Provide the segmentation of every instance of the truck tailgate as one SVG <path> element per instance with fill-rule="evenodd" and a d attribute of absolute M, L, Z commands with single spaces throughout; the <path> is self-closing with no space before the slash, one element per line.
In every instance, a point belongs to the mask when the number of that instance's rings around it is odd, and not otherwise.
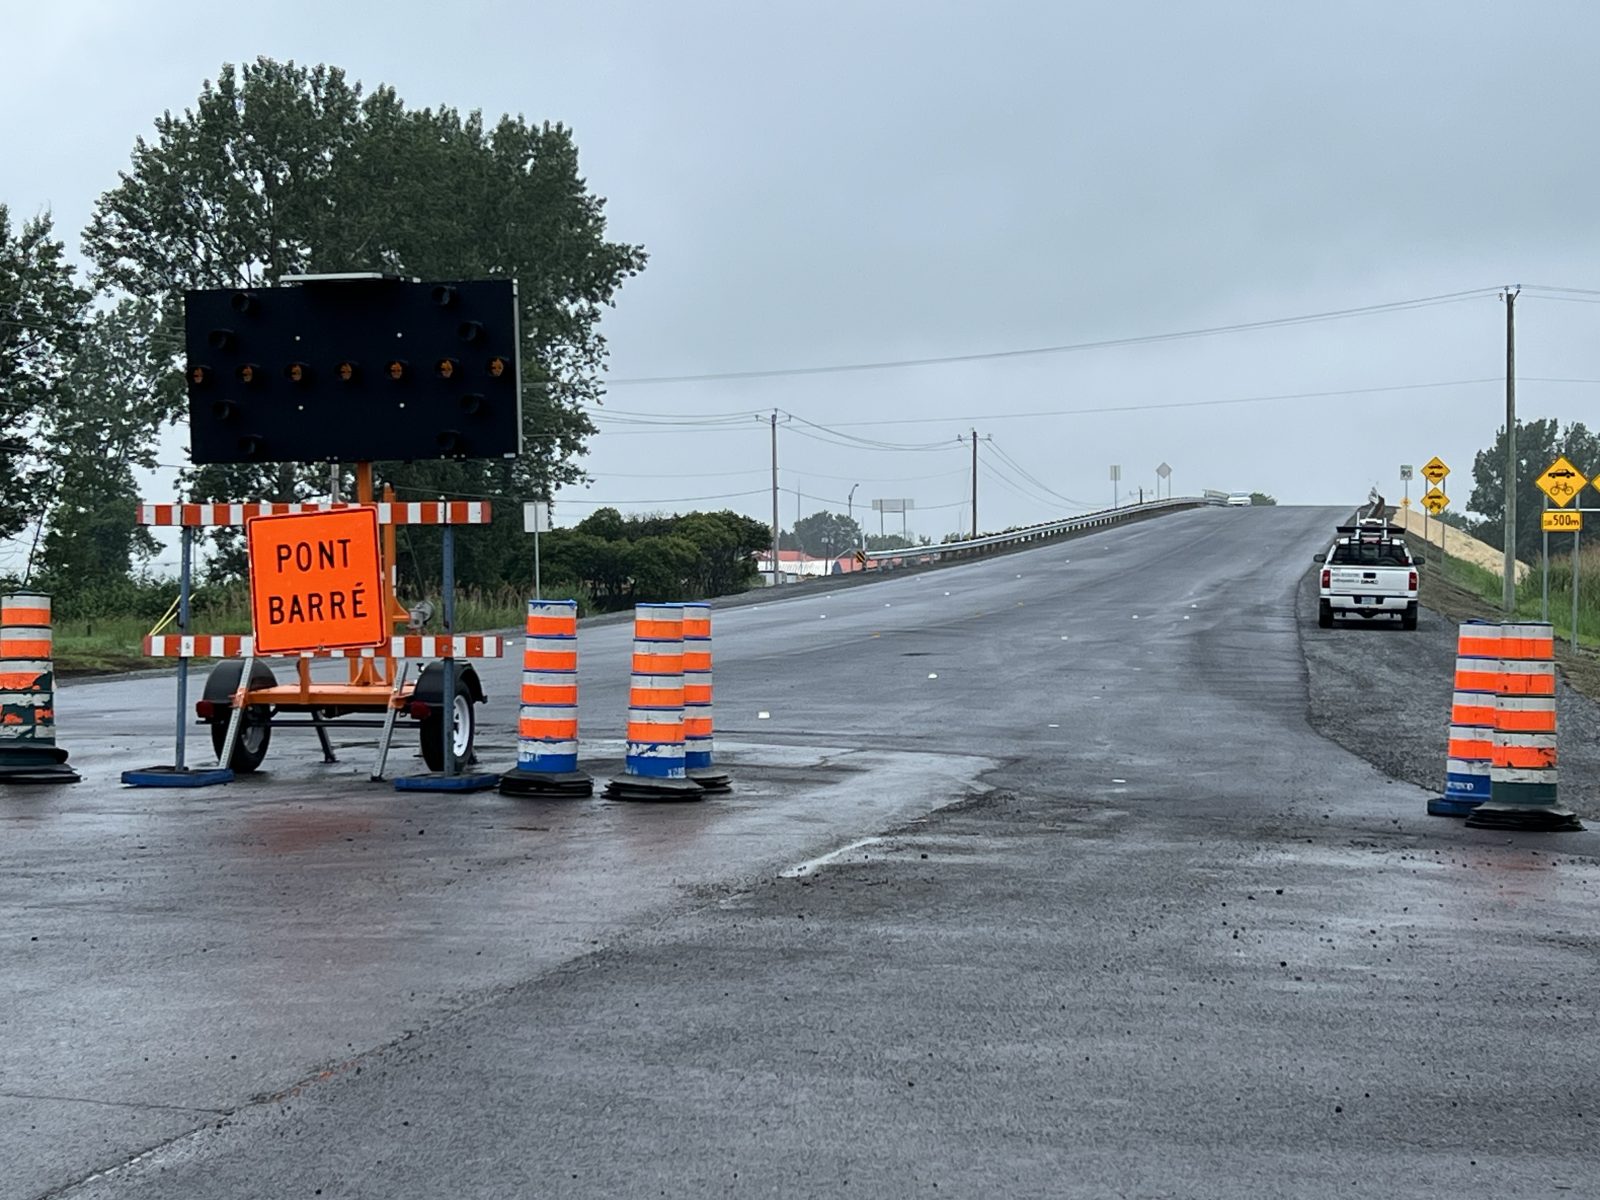
<path fill-rule="evenodd" d="M 1355 567 L 1334 567 L 1330 569 L 1329 593 L 1336 595 L 1406 596 L 1409 592 L 1411 569 L 1406 567 L 1359 566 Z"/>

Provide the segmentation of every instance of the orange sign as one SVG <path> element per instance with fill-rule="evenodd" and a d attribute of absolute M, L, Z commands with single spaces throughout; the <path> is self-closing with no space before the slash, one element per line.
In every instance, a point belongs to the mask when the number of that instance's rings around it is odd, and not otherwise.
<path fill-rule="evenodd" d="M 258 516 L 246 520 L 255 654 L 262 655 L 320 649 L 377 647 L 387 642 L 389 633 L 383 603 L 377 512 L 370 506 L 324 512 Z"/>

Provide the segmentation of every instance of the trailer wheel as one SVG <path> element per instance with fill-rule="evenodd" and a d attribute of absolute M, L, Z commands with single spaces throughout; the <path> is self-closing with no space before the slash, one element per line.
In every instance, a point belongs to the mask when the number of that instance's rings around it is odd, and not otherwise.
<path fill-rule="evenodd" d="M 470 761 L 475 730 L 475 712 L 473 692 L 467 680 L 458 678 L 455 685 L 455 693 L 450 709 L 453 757 L 457 767 L 463 767 Z M 420 747 L 424 761 L 430 771 L 439 772 L 444 769 L 444 749 L 443 745 L 445 713 L 435 708 L 419 724 Z"/>
<path fill-rule="evenodd" d="M 249 705 L 243 712 L 232 758 L 224 765 L 241 774 L 255 772 L 265 758 L 270 742 L 270 707 L 266 705 Z M 235 660 L 218 663 L 206 680 L 204 698 L 212 702 L 214 715 L 209 722 L 214 751 L 220 761 L 232 715 L 231 700 L 238 687 L 243 663 Z M 274 686 L 276 681 L 270 669 L 260 662 L 252 665 L 249 686 L 252 690 Z"/>

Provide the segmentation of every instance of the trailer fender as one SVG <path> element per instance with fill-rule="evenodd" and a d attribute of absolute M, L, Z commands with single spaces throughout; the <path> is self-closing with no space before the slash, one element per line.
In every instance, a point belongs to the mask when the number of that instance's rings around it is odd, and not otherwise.
<path fill-rule="evenodd" d="M 234 694 L 238 689 L 244 662 L 238 659 L 230 659 L 217 663 L 206 677 L 202 699 L 211 703 L 214 712 L 221 713 L 231 708 Z M 276 680 L 272 671 L 263 662 L 255 661 L 252 665 L 249 683 L 251 690 L 275 686 Z"/>
<path fill-rule="evenodd" d="M 417 680 L 411 699 L 424 702 L 436 709 L 443 709 L 444 666 L 442 661 L 432 661 L 424 667 Z M 474 703 L 484 703 L 486 699 L 478 673 L 470 663 L 458 660 L 456 664 L 456 677 L 459 684 L 465 686 Z"/>

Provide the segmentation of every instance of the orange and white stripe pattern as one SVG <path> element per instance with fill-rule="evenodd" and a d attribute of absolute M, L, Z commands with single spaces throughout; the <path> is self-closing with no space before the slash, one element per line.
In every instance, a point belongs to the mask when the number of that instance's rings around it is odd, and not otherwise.
<path fill-rule="evenodd" d="M 1497 698 L 1491 769 L 1491 800 L 1497 809 L 1503 806 L 1543 808 L 1556 805 L 1558 781 L 1556 733 L 1554 639 L 1551 625 L 1540 622 L 1502 625 L 1501 683 Z"/>
<path fill-rule="evenodd" d="M 496 635 L 407 635 L 392 637 L 387 647 L 348 649 L 320 649 L 281 657 L 326 658 L 368 658 L 387 657 L 411 659 L 450 658 L 500 658 L 504 652 L 504 640 Z M 251 635 L 155 635 L 144 638 L 144 654 L 151 657 L 191 658 L 197 657 L 212 658 L 242 657 L 252 655 L 254 644 Z"/>
<path fill-rule="evenodd" d="M 33 746 L 54 744 L 54 689 L 50 597 L 41 593 L 23 592 L 0 597 L 0 745 L 23 743 Z"/>
<path fill-rule="evenodd" d="M 626 746 L 625 773 L 631 777 L 685 779 L 684 639 L 684 605 L 642 604 L 636 605 Z"/>
<path fill-rule="evenodd" d="M 1447 754 L 1445 794 L 1441 800 L 1430 801 L 1429 810 L 1437 815 L 1462 816 L 1489 799 L 1498 693 L 1501 681 L 1501 627 L 1497 624 L 1474 621 L 1460 624 Z"/>
<path fill-rule="evenodd" d="M 577 770 L 578 746 L 577 604 L 575 600 L 529 600 L 527 608 L 524 655 L 518 726 L 518 772 L 537 774 L 566 774 Z"/>
<path fill-rule="evenodd" d="M 294 515 L 361 507 L 351 503 L 323 502 L 295 503 L 248 502 L 234 503 L 143 504 L 138 507 L 138 523 L 147 526 L 217 527 L 242 525 L 251 517 L 269 515 Z M 409 525 L 482 525 L 491 523 L 492 505 L 487 501 L 423 501 L 419 502 L 380 502 L 370 506 L 376 508 L 380 524 Z"/>
<path fill-rule="evenodd" d="M 685 734 L 686 740 L 686 768 L 690 771 L 711 769 L 714 760 L 711 607 L 705 601 L 683 605 Z"/>

